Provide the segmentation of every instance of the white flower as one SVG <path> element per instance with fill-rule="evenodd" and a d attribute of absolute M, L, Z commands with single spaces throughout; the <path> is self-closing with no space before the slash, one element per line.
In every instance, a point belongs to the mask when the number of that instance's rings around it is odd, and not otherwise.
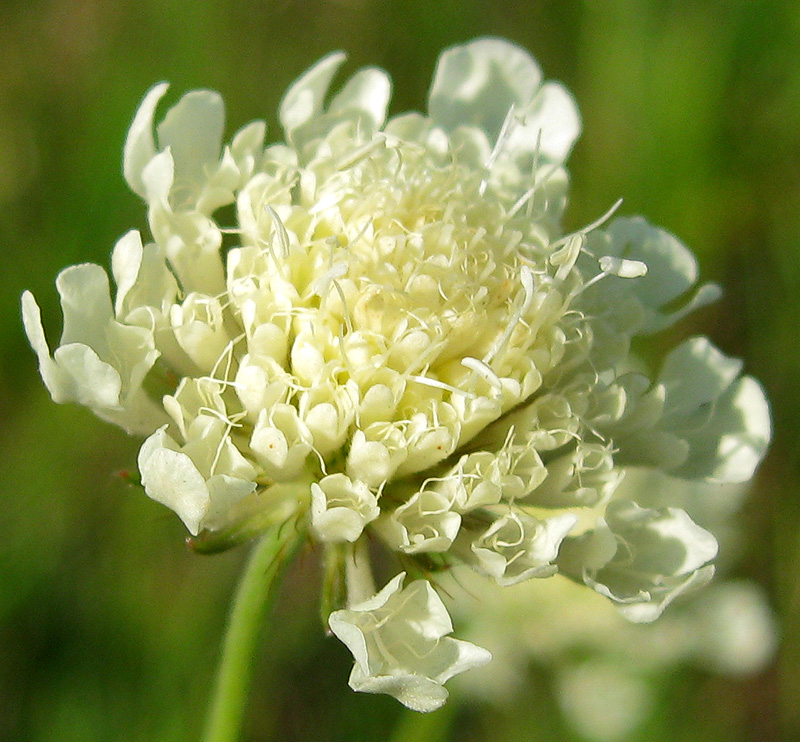
<path fill-rule="evenodd" d="M 130 231 L 114 247 L 111 264 L 117 294 L 99 265 L 73 266 L 57 277 L 65 317 L 61 344 L 51 354 L 34 298 L 23 295 L 23 319 L 45 383 L 56 402 L 77 401 L 105 419 L 146 437 L 138 460 L 146 493 L 175 510 L 190 532 L 249 533 L 288 498 L 307 516 L 310 537 L 323 543 L 329 565 L 374 537 L 415 575 L 464 561 L 505 584 L 563 573 L 607 596 L 635 620 L 652 619 L 678 594 L 710 577 L 716 542 L 676 503 L 636 504 L 641 495 L 617 494 L 626 469 L 640 466 L 697 481 L 747 481 L 764 453 L 771 433 L 768 407 L 758 384 L 702 337 L 677 346 L 654 374 L 637 355 L 637 338 L 663 329 L 719 294 L 714 286 L 696 288 L 697 262 L 677 239 L 639 218 L 613 218 L 615 209 L 570 235 L 560 227 L 569 185 L 564 163 L 581 129 L 577 108 L 563 85 L 546 81 L 529 53 L 501 39 L 481 39 L 444 51 L 436 67 L 425 112 L 386 116 L 392 86 L 383 70 L 363 68 L 330 95 L 343 53 L 325 56 L 288 89 L 278 109 L 284 140 L 264 147 L 264 122 L 249 123 L 225 144 L 223 99 L 211 90 L 189 91 L 155 124 L 166 83 L 148 91 L 131 125 L 124 151 L 124 178 L 146 204 L 153 243 Z"/>
<path fill-rule="evenodd" d="M 288 481 L 298 476 L 305 468 L 307 459 L 312 450 L 312 433 L 300 418 L 296 408 L 288 404 L 276 402 L 275 404 L 260 409 L 250 440 L 250 447 L 257 462 L 262 466 L 265 473 L 276 481 Z"/>
<path fill-rule="evenodd" d="M 558 570 L 554 563 L 562 541 L 577 523 L 577 517 L 571 514 L 558 515 L 542 520 L 530 516 L 523 512 L 512 512 L 497 518 L 484 532 L 469 537 L 472 556 L 463 558 L 466 563 L 474 562 L 474 567 L 479 571 L 492 577 L 501 585 L 511 585 L 532 577 L 546 577 L 554 575 Z"/>
<path fill-rule="evenodd" d="M 38 356 L 42 377 L 54 400 L 58 402 L 77 402 L 90 408 L 102 418 L 118 424 L 130 432 L 144 432 L 161 423 L 165 416 L 142 391 L 143 380 L 158 357 L 153 336 L 143 328 L 123 324 L 115 320 L 109 297 L 108 276 L 98 265 L 84 264 L 65 269 L 58 277 L 57 284 L 64 316 L 64 327 L 60 344 L 52 358 L 43 331 L 39 309 L 32 295 L 26 291 L 22 298 L 23 319 L 29 339 Z"/>
<path fill-rule="evenodd" d="M 143 485 L 151 497 L 173 509 L 193 535 L 197 535 L 202 528 L 217 529 L 229 522 L 230 511 L 245 497 L 253 492 L 256 486 L 252 479 L 253 473 L 249 463 L 225 440 L 221 422 L 215 419 L 204 419 L 202 428 L 198 433 L 197 445 L 181 447 L 161 428 L 147 439 L 140 450 L 138 462 Z M 231 473 L 213 474 L 214 458 L 223 446 L 226 454 L 236 462 L 225 467 L 229 473 L 238 470 L 239 477 Z"/>
<path fill-rule="evenodd" d="M 317 537 L 324 541 L 356 541 L 361 534 L 366 524 L 377 518 L 380 512 L 377 498 L 363 482 L 350 480 L 346 475 L 340 473 L 330 475 L 311 485 L 311 526 Z"/>
<path fill-rule="evenodd" d="M 446 552 L 458 534 L 462 517 L 451 509 L 451 502 L 442 494 L 432 490 L 424 489 L 417 492 L 390 514 L 384 516 L 376 526 L 383 537 L 392 547 L 405 553 Z"/>
<path fill-rule="evenodd" d="M 644 509 L 632 502 L 615 501 L 608 508 L 605 521 L 599 521 L 596 528 L 564 543 L 559 558 L 559 565 L 564 573 L 583 580 L 589 586 L 619 604 L 620 611 L 631 620 L 641 622 L 653 621 L 675 597 L 688 590 L 706 584 L 713 576 L 713 566 L 706 566 L 717 555 L 717 542 L 713 535 L 693 522 L 685 511 L 673 508 Z"/>
<path fill-rule="evenodd" d="M 413 710 L 428 712 L 440 707 L 449 695 L 443 684 L 454 675 L 485 664 L 492 658 L 489 652 L 472 644 L 448 637 L 453 627 L 444 604 L 427 581 L 417 580 L 402 588 L 405 573 L 401 573 L 391 580 L 382 590 L 369 600 L 331 614 L 329 620 L 330 629 L 352 652 L 356 662 L 350 677 L 350 685 L 356 690 L 374 693 L 388 693 Z"/>

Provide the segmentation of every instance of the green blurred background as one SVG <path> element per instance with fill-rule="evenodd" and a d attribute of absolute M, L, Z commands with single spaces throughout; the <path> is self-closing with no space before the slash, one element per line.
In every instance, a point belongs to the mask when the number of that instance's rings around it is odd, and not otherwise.
<path fill-rule="evenodd" d="M 4 0 L 0 5 L 0 243 L 4 251 L 0 305 L 0 740 L 188 741 L 197 740 L 229 597 L 245 551 L 204 558 L 188 551 L 179 519 L 116 479 L 114 471 L 134 466 L 138 443 L 77 408 L 51 404 L 21 329 L 19 294 L 30 288 L 40 301 L 51 343 L 61 330 L 54 276 L 66 265 L 90 260 L 107 266 L 113 242 L 130 227 L 146 227 L 144 210 L 121 177 L 121 150 L 128 124 L 142 95 L 156 80 L 171 80 L 174 94 L 201 85 L 222 91 L 228 107 L 229 133 L 253 118 L 266 118 L 275 137 L 275 108 L 286 85 L 321 55 L 337 47 L 349 51 L 351 65 L 378 64 L 395 80 L 393 112 L 422 108 L 436 57 L 443 47 L 481 35 L 502 35 L 523 45 L 576 94 L 586 129 L 570 160 L 573 185 L 567 227 L 589 223 L 623 195 L 622 214 L 641 213 L 680 236 L 698 254 L 704 277 L 724 284 L 724 300 L 680 324 L 679 333 L 705 332 L 727 353 L 741 357 L 766 388 L 774 408 L 775 440 L 743 515 L 748 539 L 738 574 L 763 584 L 779 618 L 783 643 L 776 661 L 757 677 L 729 679 L 686 668 L 657 679 L 659 706 L 631 740 L 800 740 L 800 623 L 798 458 L 800 282 L 800 5 L 794 0 L 507 2 L 484 0 L 255 0 L 185 3 L 166 0 Z M 430 717 L 411 717 L 391 698 L 354 695 L 345 684 L 352 660 L 344 648 L 318 630 L 316 564 L 305 556 L 289 578 L 259 662 L 247 740 L 331 740 L 579 740 L 560 718 L 544 669 L 534 676 L 533 692 L 512 711 L 457 701 Z"/>

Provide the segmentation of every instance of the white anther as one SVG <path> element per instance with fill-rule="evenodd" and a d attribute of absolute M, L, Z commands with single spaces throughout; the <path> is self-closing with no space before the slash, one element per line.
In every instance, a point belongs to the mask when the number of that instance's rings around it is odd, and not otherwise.
<path fill-rule="evenodd" d="M 470 392 L 458 388 L 438 380 L 423 376 L 413 375 L 408 376 L 408 380 L 413 381 L 428 386 L 464 396 L 471 399 L 475 399 L 476 395 Z"/>
<path fill-rule="evenodd" d="M 502 389 L 502 384 L 499 377 L 489 365 L 478 359 L 471 357 L 466 357 L 461 360 L 461 365 L 473 371 L 491 386 L 498 389 Z"/>
<path fill-rule="evenodd" d="M 641 261 L 621 258 L 610 256 L 601 256 L 598 261 L 600 268 L 603 273 L 617 276 L 621 278 L 637 278 L 646 275 L 648 270 L 647 265 Z"/>
<path fill-rule="evenodd" d="M 307 212 L 311 215 L 316 215 L 334 206 L 341 201 L 344 194 L 342 191 L 330 191 L 330 192 L 323 194 Z"/>
<path fill-rule="evenodd" d="M 322 297 L 326 296 L 329 291 L 332 284 L 338 279 L 346 275 L 348 271 L 348 264 L 345 262 L 336 262 L 314 283 L 313 294 Z"/>
<path fill-rule="evenodd" d="M 288 233 L 283 223 L 277 213 L 269 204 L 265 204 L 265 209 L 269 214 L 273 223 L 275 233 L 281 248 L 282 257 L 287 258 L 289 255 L 289 251 L 290 243 Z"/>

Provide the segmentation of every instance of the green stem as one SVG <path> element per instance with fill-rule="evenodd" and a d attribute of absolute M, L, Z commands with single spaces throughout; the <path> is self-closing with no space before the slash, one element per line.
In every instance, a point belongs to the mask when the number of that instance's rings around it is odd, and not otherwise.
<path fill-rule="evenodd" d="M 257 643 L 267 612 L 275 597 L 279 581 L 292 557 L 302 542 L 304 534 L 295 518 L 267 530 L 257 545 L 253 548 L 232 604 L 203 737 L 203 742 L 235 742 L 239 739 L 253 674 Z"/>

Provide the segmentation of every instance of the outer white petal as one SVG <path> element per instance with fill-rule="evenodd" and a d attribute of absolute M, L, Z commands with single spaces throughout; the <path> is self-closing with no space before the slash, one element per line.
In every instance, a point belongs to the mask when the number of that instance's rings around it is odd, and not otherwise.
<path fill-rule="evenodd" d="M 481 38 L 462 46 L 456 46 L 444 51 L 439 58 L 429 94 L 428 112 L 435 123 L 449 131 L 463 125 L 475 126 L 485 131 L 492 143 L 496 140 L 507 114 L 512 106 L 519 108 L 528 105 L 533 99 L 542 81 L 541 71 L 535 60 L 523 49 L 505 40 L 494 38 Z"/>
<path fill-rule="evenodd" d="M 312 518 L 314 533 L 321 541 L 330 542 L 355 542 L 363 531 L 363 520 L 358 513 L 348 507 L 336 507 L 325 509 L 325 503 L 320 501 L 320 491 L 314 489 L 312 484 Z"/>
<path fill-rule="evenodd" d="M 224 326 L 223 311 L 219 301 L 216 297 L 207 296 L 193 292 L 188 294 L 181 304 L 173 304 L 170 308 L 170 323 L 176 339 L 181 347 L 200 369 L 210 371 L 220 359 L 231 339 Z"/>
<path fill-rule="evenodd" d="M 196 536 L 200 529 L 200 524 L 210 504 L 210 498 L 205 479 L 187 454 L 174 450 L 178 445 L 165 433 L 165 428 L 161 428 L 144 441 L 139 453 L 138 465 L 143 485 L 148 496 L 172 509 L 181 519 L 192 534 Z"/>
<path fill-rule="evenodd" d="M 89 345 L 101 355 L 105 355 L 108 345 L 106 334 L 108 323 L 112 318 L 109 279 L 104 269 L 94 264 L 82 264 L 69 267 L 61 272 L 56 279 L 56 284 L 61 300 L 64 321 L 61 344 L 82 343 Z"/>
<path fill-rule="evenodd" d="M 621 615 L 633 623 L 651 623 L 660 617 L 669 604 L 682 595 L 690 593 L 706 586 L 714 576 L 715 569 L 713 565 L 708 565 L 663 588 L 660 593 L 652 595 L 651 599 L 639 601 L 621 602 L 616 606 Z"/>
<path fill-rule="evenodd" d="M 146 94 L 135 115 L 127 136 L 124 148 L 123 169 L 125 179 L 133 191 L 142 197 L 146 197 L 145 189 L 142 179 L 142 171 L 146 165 L 156 153 L 153 132 L 153 117 L 158 103 L 169 87 L 168 83 L 163 82 L 156 85 Z"/>
<path fill-rule="evenodd" d="M 105 410 L 118 410 L 120 406 L 120 396 L 122 383 L 119 372 L 109 364 L 103 361 L 94 349 L 84 344 L 74 343 L 60 346 L 54 351 L 54 360 L 72 382 L 71 396 L 69 400 L 91 408 L 98 412 Z"/>
<path fill-rule="evenodd" d="M 259 412 L 250 443 L 251 449 L 268 476 L 277 481 L 287 481 L 297 476 L 305 466 L 306 458 L 312 450 L 312 435 L 304 423 L 300 420 L 294 407 L 283 403 L 272 403 L 268 408 L 269 398 L 262 395 L 270 386 L 267 375 L 253 374 L 237 375 L 237 384 L 252 381 L 253 386 L 260 383 L 262 390 L 260 400 L 264 406 Z M 249 366 L 250 371 L 259 371 L 259 366 Z"/>
<path fill-rule="evenodd" d="M 119 371 L 103 359 L 109 357 L 108 333 L 111 314 L 108 278 L 102 268 L 91 263 L 69 267 L 59 274 L 56 283 L 61 299 L 64 321 L 61 343 L 51 358 L 42 327 L 39 309 L 30 293 L 23 294 L 23 318 L 29 339 L 39 358 L 42 377 L 54 400 L 60 403 L 74 401 L 92 408 L 96 411 L 104 409 L 119 409 L 122 383 Z"/>
<path fill-rule="evenodd" d="M 716 557 L 718 549 L 717 542 L 713 535 L 693 522 L 685 511 L 674 508 L 666 508 L 666 516 L 650 521 L 647 530 L 654 536 L 642 546 L 641 553 L 646 556 L 646 560 L 658 566 L 666 574 L 685 574 L 695 571 Z M 678 555 L 677 542 L 682 545 L 682 554 Z"/>
<path fill-rule="evenodd" d="M 506 146 L 509 151 L 517 153 L 534 153 L 548 160 L 559 163 L 565 162 L 571 150 L 581 133 L 581 118 L 576 104 L 571 94 L 562 84 L 549 82 L 544 84 L 529 106 L 519 112 L 520 124 L 512 129 Z"/>
<path fill-rule="evenodd" d="M 318 483 L 311 483 L 311 529 L 320 540 L 328 542 L 344 541 L 355 542 L 361 534 L 366 524 L 377 518 L 380 513 L 376 498 L 364 482 L 351 479 L 343 474 L 337 473 L 322 478 Z"/>
<path fill-rule="evenodd" d="M 371 486 L 377 487 L 389 479 L 395 468 L 388 448 L 381 442 L 367 440 L 365 434 L 362 430 L 356 430 L 352 437 L 348 454 L 346 469 L 348 476 L 362 480 Z M 364 417 L 362 412 L 362 422 Z"/>
<path fill-rule="evenodd" d="M 170 149 L 168 148 L 152 158 L 142 170 L 141 177 L 143 188 L 143 196 L 150 205 L 157 204 L 168 210 L 168 198 L 175 179 L 175 167 Z M 150 215 L 151 225 L 155 216 L 152 211 Z"/>
<path fill-rule="evenodd" d="M 229 511 L 235 504 L 255 489 L 254 482 L 226 475 L 215 475 L 206 480 L 188 454 L 176 450 L 179 446 L 165 431 L 165 425 L 145 440 L 139 452 L 138 463 L 143 485 L 148 496 L 172 509 L 181 519 L 192 534 L 196 535 L 203 528 L 216 528 L 224 522 Z"/>
<path fill-rule="evenodd" d="M 561 543 L 577 521 L 575 514 L 567 513 L 540 520 L 522 512 L 516 513 L 512 512 L 497 519 L 485 532 L 474 539 L 470 547 L 475 569 L 490 576 L 503 586 L 508 586 L 531 578 L 552 576 L 557 570 L 554 563 Z"/>
<path fill-rule="evenodd" d="M 134 286 L 138 277 L 142 262 L 144 250 L 140 233 L 136 230 L 129 230 L 116 244 L 113 250 L 111 259 L 112 271 L 117 288 L 114 310 L 117 317 L 122 314 L 125 298 L 128 293 Z"/>
<path fill-rule="evenodd" d="M 367 613 L 383 608 L 390 598 L 401 590 L 406 573 L 402 572 L 393 578 L 375 595 L 345 610 L 333 612 L 329 619 L 329 625 L 332 631 L 351 651 L 357 664 L 365 668 L 369 667 L 369 659 L 365 635 L 357 625 L 352 622 L 351 612 Z"/>
<path fill-rule="evenodd" d="M 672 350 L 665 358 L 659 378 L 659 382 L 664 385 L 666 391 L 663 417 L 664 423 L 683 421 L 703 408 L 708 408 L 734 381 L 742 369 L 742 361 L 725 356 L 704 337 L 695 337 L 685 341 Z"/>
<path fill-rule="evenodd" d="M 30 343 L 38 358 L 40 373 L 45 384 L 53 400 L 57 403 L 64 403 L 72 400 L 72 386 L 70 380 L 52 359 L 42 325 L 40 309 L 34 297 L 29 291 L 24 291 L 21 301 L 23 322 L 26 334 Z"/>
<path fill-rule="evenodd" d="M 117 287 L 114 311 L 118 321 L 150 328 L 166 319 L 165 308 L 174 302 L 178 293 L 178 285 L 174 274 L 167 266 L 163 249 L 153 242 L 143 246 L 138 232 L 133 230 L 121 238 L 116 245 L 112 254 L 112 270 Z M 162 333 L 159 344 L 161 352 L 169 354 L 168 349 L 175 343 L 166 339 Z M 141 310 L 136 320 L 136 310 Z"/>
<path fill-rule="evenodd" d="M 645 394 L 630 394 L 626 403 L 631 409 L 614 422 L 605 428 L 612 438 L 617 449 L 615 459 L 618 464 L 656 467 L 676 477 L 722 483 L 743 482 L 750 478 L 766 451 L 771 435 L 769 407 L 761 386 L 750 377 L 738 377 L 742 362 L 724 355 L 704 337 L 694 337 L 677 346 L 666 358 L 656 384 Z"/>
<path fill-rule="evenodd" d="M 219 474 L 209 478 L 206 483 L 209 495 L 209 504 L 203 519 L 200 524 L 202 528 L 214 530 L 224 526 L 229 520 L 230 512 L 235 505 L 248 495 L 255 491 L 256 486 L 254 482 L 234 476 Z"/>
<path fill-rule="evenodd" d="M 265 121 L 256 120 L 250 123 L 241 128 L 234 136 L 230 146 L 232 154 L 237 163 L 241 163 L 242 160 L 247 157 L 253 157 L 262 150 L 267 129 Z"/>
<path fill-rule="evenodd" d="M 671 472 L 676 476 L 705 479 L 712 482 L 723 483 L 745 482 L 751 478 L 766 452 L 771 438 L 771 421 L 769 407 L 763 389 L 758 382 L 751 377 L 743 377 L 733 384 L 728 392 L 717 403 L 708 426 L 691 434 L 688 438 L 691 446 L 691 456 L 684 465 Z"/>
<path fill-rule="evenodd" d="M 651 307 L 659 307 L 679 297 L 694 285 L 698 277 L 698 266 L 694 255 L 673 235 L 666 231 L 651 225 L 642 217 L 614 219 L 606 231 L 611 238 L 615 254 L 621 257 L 643 261 L 648 267 L 647 275 L 634 284 L 643 300 Z"/>
<path fill-rule="evenodd" d="M 64 330 L 61 344 L 55 349 L 52 359 L 43 331 L 39 309 L 32 295 L 26 291 L 22 298 L 22 315 L 27 335 L 39 361 L 41 376 L 54 401 L 58 403 L 76 402 L 88 407 L 101 418 L 120 426 L 132 433 L 148 434 L 163 421 L 163 413 L 141 390 L 142 381 L 158 356 L 151 331 L 142 327 L 121 325 L 113 319 L 108 291 L 108 278 L 99 266 L 87 264 L 71 267 L 60 274 L 57 283 L 64 313 Z"/>
<path fill-rule="evenodd" d="M 608 499 L 622 477 L 621 471 L 616 467 L 609 447 L 600 444 L 579 442 L 573 450 L 555 457 L 547 464 L 545 477 L 528 498 L 529 503 L 551 507 L 593 506 Z"/>
<path fill-rule="evenodd" d="M 182 187 L 191 186 L 202 187 L 208 179 L 209 171 L 219 160 L 225 119 L 224 104 L 220 95 L 214 91 L 204 90 L 195 90 L 186 94 L 169 110 L 157 129 L 160 149 L 170 148 L 174 162 L 176 179 Z"/>
<path fill-rule="evenodd" d="M 365 68 L 360 70 L 350 78 L 341 90 L 331 100 L 328 110 L 331 114 L 345 113 L 352 111 L 360 112 L 366 115 L 373 126 L 376 130 L 382 126 L 386 118 L 387 109 L 391 95 L 391 82 L 388 76 L 383 70 L 376 68 Z"/>
<path fill-rule="evenodd" d="M 324 57 L 307 71 L 291 85 L 285 94 L 279 108 L 279 120 L 286 134 L 290 139 L 292 131 L 322 112 L 325 98 L 333 78 L 340 67 L 346 59 L 346 55 L 342 52 L 334 52 Z"/>
<path fill-rule="evenodd" d="M 462 520 L 460 515 L 451 509 L 453 504 L 446 495 L 430 490 L 423 490 L 416 493 L 391 513 L 384 515 L 376 521 L 375 527 L 384 539 L 394 548 L 406 553 L 441 552 L 447 551 L 457 536 Z"/>
<path fill-rule="evenodd" d="M 230 147 L 230 151 L 238 169 L 243 183 L 249 180 L 262 158 L 265 138 L 267 129 L 265 122 L 261 121 L 254 121 L 242 128 L 234 135 Z"/>
<path fill-rule="evenodd" d="M 425 713 L 433 711 L 443 706 L 449 695 L 448 691 L 440 684 L 428 678 L 410 674 L 404 675 L 392 675 L 372 676 L 365 673 L 359 664 L 355 664 L 349 679 L 349 684 L 352 689 L 359 692 L 388 694 L 392 696 L 412 710 Z"/>
<path fill-rule="evenodd" d="M 717 541 L 710 533 L 693 522 L 686 512 L 675 508 L 650 509 L 642 508 L 630 501 L 613 501 L 606 512 L 607 521 L 600 520 L 595 529 L 563 542 L 558 561 L 561 571 L 611 599 L 624 616 L 634 622 L 654 621 L 677 596 L 706 584 L 713 577 L 714 567 L 707 563 L 717 555 Z"/>
<path fill-rule="evenodd" d="M 618 546 L 615 536 L 603 519 L 599 519 L 595 528 L 573 539 L 568 539 L 564 542 L 559 554 L 558 563 L 561 572 L 574 577 L 580 575 L 584 572 L 595 572 L 606 566 L 614 557 L 617 552 Z M 579 543 L 579 548 L 572 548 Z"/>
<path fill-rule="evenodd" d="M 720 482 L 740 482 L 749 479 L 765 453 L 771 436 L 771 428 L 769 408 L 763 390 L 750 376 L 736 380 L 742 362 L 724 355 L 705 338 L 697 337 L 684 342 L 668 355 L 659 379 L 666 389 L 664 417 L 660 426 L 686 440 L 690 447 L 688 459 L 680 466 L 670 471 L 672 475 L 690 478 L 700 478 Z"/>
<path fill-rule="evenodd" d="M 384 132 L 392 137 L 408 142 L 414 142 L 425 145 L 431 151 L 444 156 L 448 149 L 448 140 L 440 128 L 434 127 L 430 119 L 417 112 L 405 112 L 388 120 L 384 128 Z"/>

